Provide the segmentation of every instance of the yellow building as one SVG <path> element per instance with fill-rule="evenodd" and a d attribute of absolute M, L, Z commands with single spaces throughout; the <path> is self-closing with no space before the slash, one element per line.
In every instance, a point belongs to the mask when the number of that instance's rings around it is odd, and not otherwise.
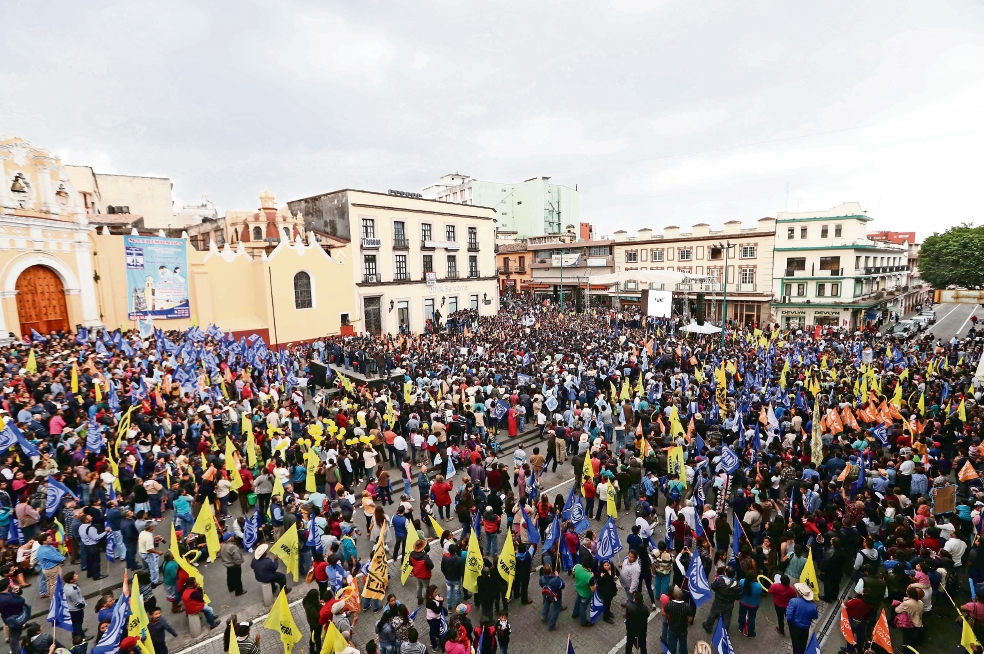
<path fill-rule="evenodd" d="M 0 139 L 0 334 L 22 337 L 34 329 L 41 333 L 87 327 L 136 328 L 133 297 L 153 298 L 155 279 L 150 270 L 140 290 L 127 283 L 127 269 L 136 267 L 124 245 L 127 236 L 109 233 L 108 228 L 93 229 L 89 222 L 91 200 L 75 187 L 65 166 L 50 153 L 14 136 Z M 272 250 L 261 249 L 251 256 L 242 240 L 220 249 L 213 240 L 202 252 L 190 247 L 187 235 L 180 239 L 165 239 L 163 231 L 157 236 L 145 233 L 141 236 L 181 253 L 180 265 L 163 271 L 169 281 L 181 279 L 186 317 L 155 320 L 155 326 L 165 329 L 186 329 L 195 318 L 202 327 L 211 323 L 229 332 L 262 334 L 268 343 L 284 343 L 312 339 L 339 332 L 355 313 L 354 272 L 349 243 L 337 239 L 327 246 L 302 237 L 303 225 L 279 238 Z"/>

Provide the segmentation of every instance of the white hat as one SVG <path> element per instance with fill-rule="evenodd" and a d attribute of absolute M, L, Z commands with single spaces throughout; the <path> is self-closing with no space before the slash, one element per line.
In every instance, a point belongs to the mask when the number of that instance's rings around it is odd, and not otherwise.
<path fill-rule="evenodd" d="M 269 549 L 269 545 L 265 544 L 260 544 L 256 549 L 254 553 L 254 559 L 258 560 L 264 556 Z"/>

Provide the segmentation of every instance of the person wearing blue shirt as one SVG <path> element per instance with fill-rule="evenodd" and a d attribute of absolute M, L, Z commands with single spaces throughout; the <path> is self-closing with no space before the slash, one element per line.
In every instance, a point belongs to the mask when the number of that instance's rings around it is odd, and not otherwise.
<path fill-rule="evenodd" d="M 37 559 L 42 573 L 39 579 L 39 593 L 41 598 L 49 597 L 50 591 L 54 589 L 57 578 L 61 573 L 61 564 L 67 559 L 50 543 L 51 537 L 46 533 L 42 533 L 38 538 L 39 546 L 37 550 Z"/>
<path fill-rule="evenodd" d="M 746 576 L 740 583 L 742 591 L 739 603 L 738 624 L 739 630 L 745 635 L 750 638 L 755 638 L 755 628 L 756 615 L 760 604 L 762 591 L 762 585 L 750 576 Z"/>
<path fill-rule="evenodd" d="M 394 530 L 395 543 L 393 551 L 393 560 L 401 561 L 400 557 L 401 549 L 405 554 L 405 544 L 408 532 L 408 520 L 405 516 L 405 510 L 404 506 L 400 505 L 397 510 L 397 514 L 392 519 L 392 523 Z"/>
<path fill-rule="evenodd" d="M 813 592 L 807 584 L 797 583 L 793 586 L 799 595 L 790 601 L 787 607 L 785 616 L 789 626 L 793 650 L 793 654 L 804 654 L 806 649 L 812 622 L 818 618 L 818 610 L 814 602 Z"/>

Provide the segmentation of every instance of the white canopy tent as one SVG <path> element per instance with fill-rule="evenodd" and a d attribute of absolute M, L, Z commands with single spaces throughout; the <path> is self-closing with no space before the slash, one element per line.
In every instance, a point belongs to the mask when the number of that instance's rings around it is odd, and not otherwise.
<path fill-rule="evenodd" d="M 704 334 L 716 334 L 722 331 L 720 327 L 714 325 L 709 322 L 705 322 L 703 325 L 699 325 L 695 322 L 692 322 L 687 325 L 683 326 L 680 331 Z"/>

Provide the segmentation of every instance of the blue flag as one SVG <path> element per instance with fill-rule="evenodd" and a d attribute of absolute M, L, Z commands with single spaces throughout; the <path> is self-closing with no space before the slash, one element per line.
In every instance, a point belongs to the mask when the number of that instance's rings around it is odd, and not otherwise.
<path fill-rule="evenodd" d="M 713 636 L 713 651 L 717 654 L 736 654 L 724 624 L 723 617 L 719 616 L 717 624 Z"/>
<path fill-rule="evenodd" d="M 562 539 L 559 549 L 560 553 L 562 566 L 565 571 L 570 572 L 573 568 L 575 564 L 575 560 L 574 553 L 570 551 L 570 548 L 566 538 Z"/>
<path fill-rule="evenodd" d="M 110 624 L 91 651 L 91 654 L 116 654 L 119 650 L 120 643 L 126 631 L 128 619 L 130 615 L 130 609 L 129 592 L 124 592 L 114 606 Z"/>
<path fill-rule="evenodd" d="M 528 540 L 531 544 L 539 545 L 541 541 L 540 535 L 536 525 L 529 514 L 523 506 L 519 508 L 527 530 Z"/>
<path fill-rule="evenodd" d="M 532 479 L 527 493 L 529 500 L 536 500 L 539 492 L 537 481 L 537 475 L 535 469 L 531 475 Z"/>
<path fill-rule="evenodd" d="M 60 574 L 56 578 L 55 587 L 51 595 L 52 599 L 47 616 L 46 621 L 66 631 L 73 631 L 73 627 L 70 612 L 64 594 L 64 585 Z"/>
<path fill-rule="evenodd" d="M 721 459 L 718 465 L 720 470 L 721 469 L 725 470 L 728 474 L 732 474 L 737 470 L 740 465 L 740 460 L 737 454 L 729 447 L 725 444 L 722 444 L 722 450 Z"/>
<path fill-rule="evenodd" d="M 105 546 L 105 551 L 106 557 L 108 562 L 111 563 L 115 562 L 115 549 L 114 540 L 111 534 L 105 538 L 106 543 Z"/>
<path fill-rule="evenodd" d="M 11 518 L 8 529 L 7 540 L 8 543 L 13 543 L 19 545 L 23 545 L 23 539 L 18 520 L 11 510 Z"/>
<path fill-rule="evenodd" d="M 599 618 L 601 618 L 604 613 L 604 603 L 598 592 L 597 587 L 590 600 L 589 609 L 589 620 L 591 624 L 596 623 Z"/>
<path fill-rule="evenodd" d="M 575 651 L 572 644 L 569 635 L 567 645 L 566 654 L 575 654 Z"/>
<path fill-rule="evenodd" d="M 456 472 L 450 455 L 448 455 L 448 458 L 446 472 L 446 479 L 452 479 Z"/>
<path fill-rule="evenodd" d="M 62 498 L 68 495 L 74 499 L 78 499 L 74 493 L 62 483 L 50 477 L 48 479 L 48 486 L 45 498 L 46 504 L 46 517 L 50 519 L 58 510 L 61 506 Z"/>
<path fill-rule="evenodd" d="M 563 520 L 570 520 L 570 516 L 574 501 L 575 491 L 575 486 L 572 485 L 564 505 L 562 509 L 561 516 Z"/>
<path fill-rule="evenodd" d="M 865 482 L 865 458 L 862 452 L 860 459 L 859 478 L 851 484 L 851 497 L 853 498 L 860 490 L 864 488 Z"/>
<path fill-rule="evenodd" d="M 743 532 L 738 516 L 734 513 L 733 520 L 732 556 L 736 559 L 738 558 L 740 551 L 741 536 Z"/>
<path fill-rule="evenodd" d="M 116 389 L 116 384 L 111 381 L 109 383 L 109 392 L 107 400 L 107 404 L 112 412 L 116 413 L 120 411 L 121 405 Z"/>
<path fill-rule="evenodd" d="M 42 335 L 33 328 L 30 328 L 33 343 L 34 342 L 43 342 L 47 341 L 47 337 Z"/>
<path fill-rule="evenodd" d="M 878 425 L 870 429 L 873 435 L 878 439 L 882 446 L 887 446 L 888 444 L 886 427 L 885 427 L 884 423 L 879 423 Z"/>
<path fill-rule="evenodd" d="M 15 442 L 28 457 L 40 456 L 40 452 L 38 448 L 28 440 L 20 429 L 11 420 L 7 422 L 3 432 L 9 432 L 9 434 L 5 433 L 0 433 L 0 451 L 4 451 L 9 448 L 8 441 L 12 446 Z M 13 436 L 13 442 L 10 442 L 10 436 Z"/>
<path fill-rule="evenodd" d="M 347 576 L 347 573 L 340 563 L 336 562 L 326 568 L 332 593 L 336 593 L 344 587 Z"/>
<path fill-rule="evenodd" d="M 312 517 L 308 526 L 308 537 L 305 544 L 318 552 L 323 552 L 323 544 L 321 539 L 318 534 L 318 527 L 313 517 Z"/>
<path fill-rule="evenodd" d="M 75 340 L 77 344 L 82 345 L 87 344 L 89 339 L 89 332 L 87 328 L 81 327 L 78 332 Z"/>
<path fill-rule="evenodd" d="M 507 414 L 509 407 L 508 405 L 500 400 L 498 400 L 496 404 L 493 408 L 491 412 L 491 417 L 496 420 L 500 420 Z"/>
<path fill-rule="evenodd" d="M 552 550 L 560 534 L 560 527 L 559 516 L 555 516 L 553 522 L 551 523 L 546 532 L 546 537 L 543 546 L 543 551 L 546 552 Z"/>
<path fill-rule="evenodd" d="M 443 637 L 448 631 L 447 612 L 446 608 L 442 607 L 441 612 L 439 631 L 439 636 Z"/>
<path fill-rule="evenodd" d="M 574 497 L 569 519 L 578 535 L 590 529 L 590 523 L 585 510 L 583 502 L 580 496 Z"/>
<path fill-rule="evenodd" d="M 687 572 L 688 585 L 689 591 L 696 605 L 699 607 L 714 597 L 710 588 L 699 553 L 692 553 L 690 565 Z"/>
<path fill-rule="evenodd" d="M 259 509 L 257 505 L 252 516 L 253 517 L 246 517 L 244 524 L 243 546 L 247 552 L 252 552 L 255 547 L 258 540 L 259 514 Z"/>
<path fill-rule="evenodd" d="M 101 452 L 105 445 L 105 441 L 102 435 L 101 427 L 94 416 L 88 421 L 85 450 L 90 452 L 97 453 Z"/>
<path fill-rule="evenodd" d="M 805 650 L 805 654 L 822 654 L 822 653 L 815 631 L 811 636 L 807 646 Z"/>
<path fill-rule="evenodd" d="M 599 533 L 596 558 L 601 561 L 613 559 L 616 555 L 624 549 L 617 531 L 613 518 L 610 515 L 607 521 Z"/>

